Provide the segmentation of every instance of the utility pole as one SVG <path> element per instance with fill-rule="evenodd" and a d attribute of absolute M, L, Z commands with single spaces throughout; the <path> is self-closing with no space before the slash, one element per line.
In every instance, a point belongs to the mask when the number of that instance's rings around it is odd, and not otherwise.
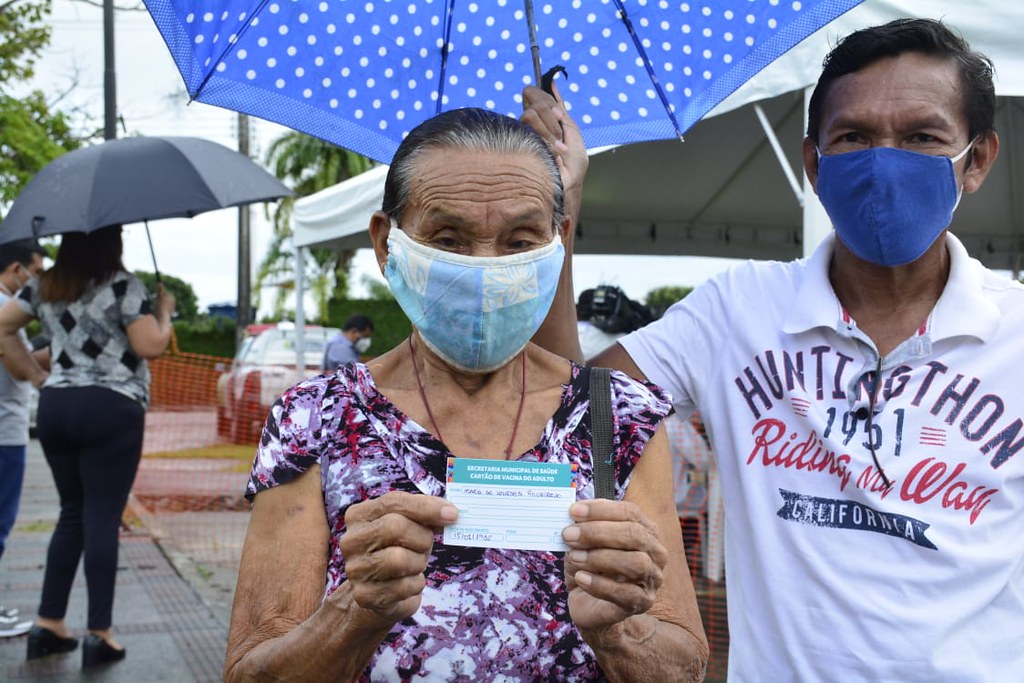
<path fill-rule="evenodd" d="M 246 326 L 252 321 L 251 300 L 250 229 L 250 205 L 243 205 L 238 207 L 238 297 L 236 309 L 236 348 L 240 346 Z M 249 116 L 243 113 L 238 113 L 238 151 L 247 157 L 250 157 L 250 127 Z"/>
<path fill-rule="evenodd" d="M 114 11 L 113 0 L 103 0 L 104 67 L 104 139 L 109 140 L 117 138 L 116 125 L 117 116 L 116 95 L 115 47 L 114 26 Z"/>

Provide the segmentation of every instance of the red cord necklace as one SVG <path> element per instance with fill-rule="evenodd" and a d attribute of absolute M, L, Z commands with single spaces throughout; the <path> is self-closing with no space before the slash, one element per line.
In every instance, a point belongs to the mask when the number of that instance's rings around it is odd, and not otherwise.
<path fill-rule="evenodd" d="M 443 437 L 434 417 L 423 386 L 418 369 L 411 334 L 408 338 L 408 344 L 413 365 L 414 374 L 421 398 L 427 413 L 432 428 L 440 441 L 444 441 Z M 526 363 L 525 350 L 521 352 L 522 386 L 520 400 L 510 440 L 504 452 L 505 458 L 510 458 L 525 402 L 526 384 Z"/>

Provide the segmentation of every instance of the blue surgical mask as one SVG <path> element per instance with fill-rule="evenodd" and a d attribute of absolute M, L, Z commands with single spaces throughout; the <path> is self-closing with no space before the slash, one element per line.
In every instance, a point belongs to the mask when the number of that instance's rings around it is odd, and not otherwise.
<path fill-rule="evenodd" d="M 531 251 L 500 257 L 471 257 L 438 250 L 414 241 L 393 222 L 388 239 L 389 254 L 384 274 L 397 301 L 428 347 L 448 364 L 466 372 L 490 372 L 505 365 L 523 349 L 543 322 L 554 298 L 564 257 L 564 249 L 557 234 L 550 244 Z"/>
<path fill-rule="evenodd" d="M 964 150 L 952 158 L 918 153 L 890 147 L 876 147 L 860 151 L 823 156 L 819 152 L 818 195 L 835 228 L 838 238 L 858 257 L 874 264 L 893 267 L 908 264 L 921 257 L 949 225 L 960 196 L 953 164 L 961 159 L 973 145 L 973 140 Z"/>

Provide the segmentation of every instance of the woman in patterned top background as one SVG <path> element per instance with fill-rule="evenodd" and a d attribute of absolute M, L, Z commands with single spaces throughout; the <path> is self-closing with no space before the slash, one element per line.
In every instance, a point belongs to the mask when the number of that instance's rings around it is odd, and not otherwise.
<path fill-rule="evenodd" d="M 414 329 L 410 338 L 367 365 L 355 362 L 292 387 L 271 409 L 254 462 L 247 495 L 254 502 L 233 607 L 225 674 L 231 682 L 260 676 L 301 680 L 576 681 L 609 680 L 701 680 L 708 652 L 675 514 L 669 453 L 661 422 L 671 407 L 661 389 L 612 373 L 615 500 L 594 500 L 587 369 L 528 343 L 549 309 L 565 258 L 561 242 L 572 234 L 562 208 L 562 180 L 554 155 L 531 129 L 513 119 L 474 108 L 443 113 L 414 129 L 398 149 L 386 181 L 383 209 L 371 218 L 370 233 L 378 263 Z M 568 553 L 445 545 L 440 529 L 456 520 L 459 511 L 444 499 L 446 459 L 451 456 L 577 465 L 577 501 L 569 510 L 573 522 L 562 531 Z"/>
<path fill-rule="evenodd" d="M 158 357 L 169 344 L 175 299 L 160 286 L 154 308 L 142 283 L 123 268 L 121 226 L 115 225 L 87 233 L 65 233 L 53 267 L 31 281 L 0 310 L 0 346 L 40 391 L 36 429 L 60 497 L 61 513 L 49 545 L 41 600 L 34 628 L 29 632 L 27 654 L 29 659 L 75 650 L 79 641 L 71 636 L 64 620 L 70 592 L 79 561 L 84 556 L 88 601 L 88 631 L 83 646 L 83 668 L 124 658 L 126 650 L 114 639 L 111 628 L 118 553 L 118 531 L 122 514 L 141 456 L 145 409 L 148 405 L 150 374 L 145 360 Z M 50 340 L 50 372 L 43 370 L 15 340 L 17 331 L 36 317 Z"/>

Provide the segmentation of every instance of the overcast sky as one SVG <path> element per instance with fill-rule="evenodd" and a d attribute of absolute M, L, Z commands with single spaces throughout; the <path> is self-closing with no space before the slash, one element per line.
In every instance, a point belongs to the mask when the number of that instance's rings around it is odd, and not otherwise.
<path fill-rule="evenodd" d="M 237 149 L 237 114 L 199 103 L 188 104 L 182 80 L 159 33 L 146 11 L 116 12 L 116 69 L 118 110 L 124 120 L 128 135 L 197 135 Z M 201 306 L 237 300 L 238 210 L 229 208 L 188 219 L 170 219 L 150 224 L 160 270 L 189 282 L 195 290 Z M 53 0 L 52 43 L 38 64 L 35 85 L 51 95 L 67 90 L 72 83 L 78 83 L 63 104 L 76 106 L 89 113 L 93 126 L 103 129 L 103 56 L 102 9 L 74 0 Z M 665 285 L 697 285 L 732 262 L 724 260 L 689 257 L 623 257 L 577 256 L 575 269 L 576 291 L 602 284 L 618 284 L 633 298 L 640 299 L 653 288 Z M 142 225 L 127 227 L 125 261 L 127 268 L 152 270 L 152 262 Z M 252 265 L 254 270 L 264 254 L 271 231 L 261 204 L 252 208 Z M 253 159 L 261 161 L 269 144 L 287 129 L 254 119 L 251 146 Z M 381 279 L 369 249 L 358 253 L 352 279 L 358 285 L 353 294 L 360 295 L 363 276 Z M 272 293 L 266 293 L 264 301 L 274 298 Z"/>

